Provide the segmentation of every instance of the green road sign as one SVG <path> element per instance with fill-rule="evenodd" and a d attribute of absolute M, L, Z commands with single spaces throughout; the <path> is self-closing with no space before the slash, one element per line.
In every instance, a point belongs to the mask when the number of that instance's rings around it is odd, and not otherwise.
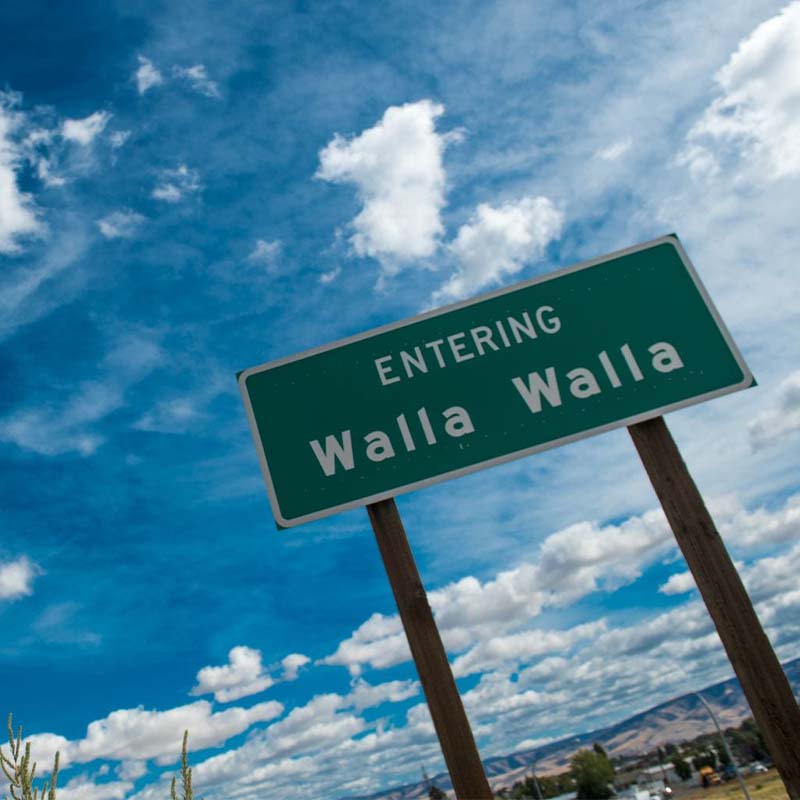
<path fill-rule="evenodd" d="M 752 376 L 675 236 L 669 236 L 482 296 L 242 372 L 238 379 L 278 525 L 292 526 L 648 418 L 752 385 Z"/>

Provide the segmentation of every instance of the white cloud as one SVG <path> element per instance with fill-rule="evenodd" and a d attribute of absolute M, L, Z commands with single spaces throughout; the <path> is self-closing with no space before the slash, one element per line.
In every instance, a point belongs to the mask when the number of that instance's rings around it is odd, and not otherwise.
<path fill-rule="evenodd" d="M 797 0 L 785 7 L 780 13 L 761 24 L 741 42 L 726 64 L 715 77 L 722 93 L 714 100 L 688 134 L 687 145 L 680 158 L 696 176 L 715 174 L 719 169 L 719 160 L 729 150 L 748 161 L 754 169 L 752 175 L 776 178 L 800 174 L 800 151 L 797 146 L 800 135 L 800 70 L 796 67 L 800 60 L 800 4 Z"/>
<path fill-rule="evenodd" d="M 29 737 L 32 749 L 41 765 L 51 763 L 55 751 L 59 749 L 63 765 L 86 763 L 99 759 L 123 761 L 155 759 L 160 765 L 174 762 L 179 755 L 184 731 L 190 730 L 189 748 L 194 751 L 218 746 L 257 723 L 271 720 L 283 713 L 283 705 L 274 701 L 260 703 L 248 708 L 233 707 L 214 713 L 210 702 L 202 700 L 164 711 L 150 711 L 141 707 L 114 711 L 105 718 L 90 723 L 84 738 L 71 741 L 55 734 L 39 734 Z"/>
<path fill-rule="evenodd" d="M 323 659 L 321 664 L 346 666 L 353 675 L 359 675 L 363 665 L 368 664 L 376 668 L 383 668 L 411 659 L 410 651 L 398 616 L 387 616 L 375 613 L 346 639 L 339 644 L 336 651 Z"/>
<path fill-rule="evenodd" d="M 16 96 L 0 92 L 0 253 L 12 254 L 20 250 L 19 239 L 39 232 L 41 227 L 30 195 L 20 191 L 17 179 L 17 172 L 21 159 L 20 147 L 12 140 L 12 134 L 21 126 L 22 116 L 13 110 L 18 100 Z"/>
<path fill-rule="evenodd" d="M 61 131 L 63 138 L 69 141 L 73 141 L 81 145 L 86 146 L 90 144 L 104 129 L 111 118 L 111 114 L 104 111 L 98 111 L 82 119 L 67 119 L 62 123 Z"/>
<path fill-rule="evenodd" d="M 262 239 L 258 239 L 253 249 L 247 257 L 248 261 L 270 267 L 274 266 L 280 256 L 283 244 L 279 241 L 267 241 Z"/>
<path fill-rule="evenodd" d="M 430 592 L 429 597 L 447 651 L 459 654 L 454 663 L 458 675 L 465 675 L 538 655 L 540 644 L 551 648 L 551 653 L 570 648 L 581 639 L 599 634 L 606 622 L 600 621 L 597 628 L 582 625 L 570 630 L 544 633 L 528 626 L 546 608 L 561 608 L 597 591 L 612 592 L 639 579 L 645 568 L 677 551 L 676 543 L 660 508 L 612 525 L 600 525 L 595 522 L 579 522 L 547 536 L 539 548 L 536 560 L 499 573 L 495 578 L 484 582 L 469 576 Z M 747 510 L 730 497 L 710 502 L 712 513 L 725 540 L 733 547 L 759 547 L 791 540 L 800 534 L 800 495 L 792 495 L 779 508 Z M 365 667 L 382 669 L 410 660 L 411 656 L 398 615 L 373 614 L 320 663 L 345 667 L 354 675 L 360 675 Z M 660 588 L 663 594 L 688 592 L 690 578 L 676 575 Z"/>
<path fill-rule="evenodd" d="M 262 692 L 274 684 L 274 680 L 265 672 L 260 651 L 244 646 L 236 646 L 229 651 L 228 664 L 221 666 L 206 666 L 197 673 L 197 684 L 192 690 L 192 694 L 199 695 L 213 693 L 217 702 L 229 702 L 247 696 Z"/>
<path fill-rule="evenodd" d="M 130 210 L 112 212 L 97 222 L 101 233 L 106 239 L 127 238 L 132 238 L 137 232 L 140 227 L 145 221 L 145 217 L 138 213 Z"/>
<path fill-rule="evenodd" d="M 539 614 L 544 606 L 564 606 L 595 591 L 612 591 L 637 579 L 645 567 L 675 548 L 675 543 L 661 511 L 655 510 L 631 518 L 618 525 L 601 526 L 594 522 L 578 523 L 548 536 L 542 543 L 536 563 L 523 563 L 483 583 L 473 577 L 467 577 L 430 592 L 429 597 L 444 643 L 449 652 L 462 652 L 475 645 L 474 665 L 492 656 L 492 649 L 518 652 L 526 646 L 527 639 L 504 636 Z M 409 660 L 411 656 L 399 617 L 374 614 L 338 646 L 336 651 L 322 660 L 323 664 L 344 666 L 354 675 L 360 674 L 364 666 L 381 669 Z M 462 659 L 463 669 L 472 668 L 473 657 L 468 654 Z"/>
<path fill-rule="evenodd" d="M 736 547 L 757 548 L 793 540 L 800 536 L 800 494 L 795 494 L 786 498 L 782 506 L 772 509 L 760 507 L 750 511 L 743 508 L 736 499 L 728 498 L 712 504 L 712 512 L 721 534 L 726 542 Z"/>
<path fill-rule="evenodd" d="M 516 202 L 510 202 L 497 207 L 481 203 L 469 222 L 461 227 L 455 239 L 448 247 L 458 262 L 457 270 L 442 287 L 434 293 L 432 301 L 437 305 L 466 297 L 485 287 L 501 283 L 505 278 L 521 271 L 524 266 L 541 257 L 547 245 L 560 236 L 564 220 L 564 214 L 546 197 L 524 197 Z"/>
<path fill-rule="evenodd" d="M 319 277 L 319 282 L 323 285 L 328 285 L 337 279 L 341 273 L 341 267 L 336 267 L 329 271 L 322 273 Z"/>
<path fill-rule="evenodd" d="M 372 685 L 362 680 L 356 680 L 351 691 L 344 700 L 345 704 L 353 707 L 358 711 L 379 706 L 385 703 L 396 703 L 418 695 L 420 687 L 419 683 L 413 680 L 388 682 L 376 685 Z"/>
<path fill-rule="evenodd" d="M 184 433 L 209 419 L 208 414 L 200 407 L 204 402 L 204 398 L 182 397 L 175 397 L 158 402 L 154 408 L 146 413 L 134 423 L 133 427 L 138 430 L 163 433 Z"/>
<path fill-rule="evenodd" d="M 88 248 L 90 240 L 82 225 L 54 231 L 45 253 L 32 265 L 26 264 L 15 270 L 6 264 L 0 283 L 0 340 L 11 335 L 22 326 L 42 317 L 54 308 L 72 299 L 83 284 L 83 274 L 77 264 Z"/>
<path fill-rule="evenodd" d="M 262 655 L 259 650 L 245 646 L 236 646 L 230 650 L 227 664 L 220 666 L 206 666 L 197 673 L 197 684 L 192 690 L 193 695 L 213 694 L 217 702 L 229 702 L 264 691 L 278 682 L 294 681 L 298 678 L 300 670 L 311 662 L 305 654 L 291 653 L 280 661 L 281 673 L 278 677 L 272 677 L 262 662 Z"/>
<path fill-rule="evenodd" d="M 756 450 L 767 446 L 787 436 L 797 433 L 800 429 L 800 369 L 789 375 L 778 387 L 778 401 L 776 406 L 763 412 L 749 424 L 748 429 L 752 446 Z"/>
<path fill-rule="evenodd" d="M 496 636 L 483 640 L 465 654 L 455 659 L 453 666 L 454 674 L 458 677 L 484 672 L 518 661 L 529 661 L 535 657 L 570 651 L 578 641 L 594 638 L 607 629 L 606 620 L 580 625 L 568 630 L 528 630 L 511 634 Z"/>
<path fill-rule="evenodd" d="M 134 77 L 137 87 L 138 92 L 141 96 L 150 89 L 163 83 L 163 77 L 159 71 L 150 60 L 140 55 L 138 56 L 139 66 L 134 75 Z"/>
<path fill-rule="evenodd" d="M 658 590 L 661 594 L 670 595 L 683 594 L 693 590 L 696 586 L 693 576 L 690 572 L 682 572 L 671 575 L 665 584 L 661 585 Z"/>
<path fill-rule="evenodd" d="M 616 161 L 628 152 L 632 146 L 632 139 L 628 138 L 616 142 L 596 152 L 595 157 L 601 160 L 612 161 Z"/>
<path fill-rule="evenodd" d="M 127 760 L 122 762 L 116 770 L 116 774 L 124 781 L 134 781 L 146 774 L 148 770 L 146 761 Z"/>
<path fill-rule="evenodd" d="M 380 258 L 386 274 L 392 274 L 409 261 L 430 257 L 436 250 L 443 231 L 440 214 L 445 202 L 445 173 L 442 161 L 444 149 L 454 134 L 439 134 L 435 127 L 436 120 L 444 111 L 444 107 L 428 100 L 388 108 L 375 126 L 350 139 L 338 135 L 319 153 L 320 163 L 316 176 L 326 181 L 354 184 L 364 207 L 352 222 L 354 232 L 350 240 L 357 255 Z"/>
<path fill-rule="evenodd" d="M 40 567 L 25 556 L 23 556 L 13 561 L 7 562 L 0 562 L 0 600 L 12 600 L 33 594 L 33 580 L 43 572 Z"/>
<path fill-rule="evenodd" d="M 178 203 L 188 195 L 197 192 L 202 188 L 197 170 L 191 169 L 185 165 L 181 165 L 175 169 L 169 169 L 161 171 L 160 181 L 151 193 L 153 198 L 173 204 Z"/>
<path fill-rule="evenodd" d="M 464 704 L 484 751 L 503 752 L 534 745 L 530 731 L 541 732 L 543 739 L 571 730 L 584 731 L 633 714 L 675 695 L 730 676 L 730 668 L 705 607 L 695 599 L 669 611 L 645 615 L 632 624 L 613 625 L 611 617 L 561 630 L 528 630 L 519 635 L 501 635 L 496 642 L 482 641 L 474 656 L 488 657 L 477 685 L 463 694 Z M 440 753 L 427 707 L 421 702 L 407 710 L 404 722 L 395 726 L 379 712 L 377 721 L 369 722 L 358 712 L 410 699 L 420 694 L 417 681 L 395 681 L 373 685 L 357 678 L 348 695 L 321 694 L 265 728 L 252 731 L 240 746 L 213 756 L 193 766 L 194 782 L 208 798 L 226 796 L 249 800 L 285 797 L 299 784 L 308 798 L 363 794 L 416 772 L 419 764 L 440 764 Z M 745 582 L 775 642 L 796 642 L 799 631 L 800 592 L 795 584 L 800 562 L 800 544 L 788 554 L 764 559 L 742 570 Z M 103 722 L 105 736 L 87 736 L 80 745 L 51 735 L 36 752 L 45 756 L 59 746 L 71 757 L 77 751 L 84 762 L 93 757 L 119 759 L 122 746 L 110 753 L 107 744 L 122 725 L 107 725 L 113 715 Z M 125 747 L 135 741 L 132 758 L 158 758 L 143 747 L 152 735 L 145 720 L 133 717 L 123 736 Z M 394 619 L 374 614 L 367 623 L 365 639 L 375 640 L 394 631 Z M 136 800 L 157 800 L 165 790 L 163 779 L 135 795 Z M 182 718 L 179 723 L 189 728 L 192 749 L 214 746 L 192 740 L 195 730 L 205 735 L 205 723 L 186 724 Z M 165 749 L 160 763 L 166 763 L 177 755 L 181 727 L 173 720 L 176 739 L 170 754 Z M 641 554 L 640 533 L 616 546 Z M 157 719 L 156 734 L 160 737 L 167 721 Z M 591 557 L 603 561 L 608 557 L 604 549 Z"/>
<path fill-rule="evenodd" d="M 291 681 L 296 680 L 301 669 L 310 663 L 311 660 L 305 655 L 298 653 L 293 653 L 288 655 L 281 660 L 281 664 L 283 671 L 281 676 L 281 680 L 286 681 Z"/>
<path fill-rule="evenodd" d="M 187 81 L 193 90 L 208 97 L 215 98 L 219 98 L 221 95 L 218 84 L 209 78 L 204 64 L 197 64 L 187 68 L 177 66 L 173 67 L 173 76 L 178 79 Z"/>
<path fill-rule="evenodd" d="M 113 149 L 118 149 L 124 145 L 127 142 L 131 135 L 131 131 L 127 130 L 118 130 L 110 134 L 109 139 L 110 144 Z"/>
<path fill-rule="evenodd" d="M 123 800 L 133 788 L 133 784 L 129 781 L 108 781 L 96 784 L 91 777 L 86 775 L 80 775 L 71 779 L 63 786 L 58 787 L 58 800 Z"/>
<path fill-rule="evenodd" d="M 104 443 L 104 437 L 94 429 L 94 425 L 125 404 L 126 389 L 140 381 L 161 364 L 164 355 L 157 342 L 148 333 L 130 332 L 119 339 L 100 365 L 101 373 L 97 379 L 82 382 L 55 407 L 43 408 L 37 406 L 21 409 L 0 420 L 0 441 L 11 442 L 24 449 L 50 456 L 73 452 L 88 457 Z"/>

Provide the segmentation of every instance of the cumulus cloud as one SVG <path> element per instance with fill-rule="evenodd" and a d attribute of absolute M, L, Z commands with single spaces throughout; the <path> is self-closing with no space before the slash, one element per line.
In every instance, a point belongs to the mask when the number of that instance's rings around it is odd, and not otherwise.
<path fill-rule="evenodd" d="M 155 759 L 160 764 L 172 763 L 179 755 L 184 730 L 193 732 L 189 741 L 190 749 L 197 750 L 218 746 L 257 723 L 271 720 L 283 714 L 283 705 L 274 701 L 260 703 L 248 708 L 233 707 L 214 713 L 210 702 L 202 700 L 196 702 L 164 711 L 146 710 L 142 707 L 114 711 L 105 718 L 90 723 L 83 739 L 71 740 L 52 734 L 37 734 L 29 738 L 32 749 L 43 764 L 50 763 L 56 750 L 60 751 L 62 764 L 87 763 L 99 759 L 122 761 Z"/>
<path fill-rule="evenodd" d="M 201 64 L 197 64 L 190 67 L 185 67 L 175 66 L 173 69 L 173 76 L 180 80 L 186 81 L 193 90 L 208 97 L 215 98 L 219 98 L 221 95 L 218 84 L 209 78 L 205 65 Z"/>
<path fill-rule="evenodd" d="M 446 144 L 454 138 L 454 134 L 439 134 L 436 129 L 436 119 L 444 113 L 444 107 L 429 100 L 389 107 L 376 125 L 349 139 L 337 135 L 319 154 L 320 164 L 316 177 L 328 181 L 355 185 L 363 208 L 351 223 L 354 231 L 350 240 L 356 254 L 380 259 L 386 274 L 392 274 L 408 261 L 430 257 L 436 251 L 443 229 L 440 214 L 445 202 L 445 172 L 442 159 Z"/>
<path fill-rule="evenodd" d="M 20 239 L 40 231 L 40 226 L 31 195 L 20 191 L 17 176 L 22 157 L 21 149 L 12 136 L 22 124 L 22 116 L 14 110 L 18 100 L 18 96 L 0 92 L 0 253 L 10 254 L 20 251 Z"/>
<path fill-rule="evenodd" d="M 81 145 L 86 146 L 90 144 L 105 128 L 112 116 L 110 113 L 103 111 L 98 111 L 84 118 L 80 119 L 67 119 L 62 123 L 61 132 L 64 139 L 75 142 Z"/>
<path fill-rule="evenodd" d="M 542 543 L 536 563 L 524 563 L 485 582 L 470 576 L 428 593 L 446 649 L 457 654 L 476 646 L 475 656 L 462 656 L 460 670 L 472 669 L 502 650 L 520 652 L 529 640 L 524 637 L 505 637 L 510 631 L 538 615 L 545 606 L 563 606 L 596 591 L 612 591 L 639 578 L 644 568 L 676 547 L 661 510 L 655 510 L 631 518 L 618 525 L 601 526 L 594 522 L 585 522 L 570 526 L 547 537 Z M 340 643 L 335 652 L 322 660 L 323 664 L 344 666 L 354 675 L 359 675 L 365 666 L 380 669 L 410 660 L 411 656 L 399 617 L 374 614 Z"/>
<path fill-rule="evenodd" d="M 549 243 L 560 236 L 565 216 L 547 197 L 527 197 L 495 207 L 487 204 L 480 204 L 469 222 L 460 228 L 456 238 L 448 247 L 458 263 L 456 271 L 433 295 L 432 302 L 436 305 L 464 298 L 485 287 L 500 284 L 504 279 L 521 271 L 524 266 L 541 257 Z"/>
<path fill-rule="evenodd" d="M 697 177 L 712 175 L 720 170 L 720 160 L 729 155 L 742 158 L 752 166 L 754 176 L 766 176 L 774 179 L 800 173 L 800 151 L 797 146 L 800 135 L 800 71 L 796 68 L 800 58 L 800 2 L 794 1 L 777 14 L 760 25 L 740 43 L 737 49 L 715 77 L 721 92 L 689 132 L 686 147 L 678 159 Z"/>
<path fill-rule="evenodd" d="M 133 238 L 145 220 L 145 217 L 138 213 L 130 210 L 124 210 L 111 213 L 96 222 L 102 235 L 107 239 L 126 238 Z"/>
<path fill-rule="evenodd" d="M 305 655 L 298 653 L 293 653 L 288 655 L 281 660 L 281 664 L 283 671 L 281 676 L 281 680 L 286 681 L 291 681 L 296 680 L 301 669 L 310 663 L 310 659 Z"/>
<path fill-rule="evenodd" d="M 762 506 L 751 511 L 744 509 L 735 498 L 725 498 L 712 504 L 712 511 L 720 532 L 726 542 L 736 547 L 755 548 L 793 540 L 800 536 L 800 493 L 788 496 L 782 505 L 771 510 Z"/>
<path fill-rule="evenodd" d="M 71 779 L 63 786 L 59 786 L 58 791 L 59 800 L 123 800 L 133 788 L 133 783 L 129 781 L 108 781 L 96 783 L 89 775 L 80 775 Z"/>
<path fill-rule="evenodd" d="M 558 738 L 568 731 L 581 732 L 619 719 L 680 694 L 730 676 L 730 666 L 702 601 L 692 600 L 668 611 L 646 613 L 634 621 L 615 622 L 612 617 L 563 629 L 529 630 L 482 640 L 471 657 L 482 672 L 476 684 L 462 695 L 475 734 L 494 752 L 509 752 L 516 746 L 533 746 L 531 731 Z M 253 730 L 239 746 L 212 756 L 194 766 L 195 783 L 211 798 L 220 792 L 246 800 L 286 797 L 300 784 L 308 798 L 362 795 L 440 759 L 440 751 L 426 704 L 414 704 L 397 725 L 379 711 L 371 723 L 359 712 L 408 700 L 420 694 L 417 681 L 394 681 L 373 685 L 358 677 L 347 695 L 321 694 L 266 727 Z M 800 594 L 795 577 L 800 569 L 800 544 L 786 554 L 768 557 L 742 568 L 743 578 L 773 641 L 792 643 L 800 634 Z M 374 615 L 367 621 L 363 641 L 395 635 L 395 618 Z M 164 782 L 151 784 L 130 800 L 155 800 L 163 795 Z M 475 614 L 480 609 L 476 590 L 493 582 L 468 585 Z M 631 536 L 630 551 L 642 553 L 640 533 Z M 68 742 L 51 736 L 45 754 Z M 109 751 L 96 742 L 83 753 Z M 608 557 L 604 549 L 591 557 L 603 561 Z M 139 748 L 131 757 L 149 758 Z M 125 728 L 128 741 L 140 741 Z M 140 724 L 134 717 L 131 729 Z"/>
<path fill-rule="evenodd" d="M 690 572 L 682 572 L 671 575 L 665 584 L 661 585 L 658 590 L 661 594 L 670 595 L 683 594 L 693 590 L 696 586 L 694 579 Z"/>
<path fill-rule="evenodd" d="M 220 702 L 229 702 L 243 697 L 262 692 L 274 684 L 274 680 L 265 672 L 260 651 L 244 646 L 236 646 L 229 651 L 228 664 L 220 666 L 206 666 L 197 673 L 197 684 L 192 690 L 192 694 L 200 695 L 213 693 L 216 700 Z"/>
<path fill-rule="evenodd" d="M 283 658 L 280 663 L 282 671 L 278 678 L 271 676 L 262 662 L 262 655 L 259 650 L 245 646 L 236 646 L 230 650 L 227 664 L 220 666 L 206 666 L 197 673 L 197 684 L 192 690 L 193 695 L 213 694 L 217 702 L 229 702 L 264 691 L 279 681 L 291 681 L 296 680 L 301 669 L 311 662 L 308 657 L 299 653 L 292 653 Z"/>
<path fill-rule="evenodd" d="M 612 592 L 637 580 L 647 567 L 675 553 L 677 545 L 660 508 L 615 524 L 603 525 L 588 521 L 571 525 L 544 538 L 535 561 L 525 562 L 486 581 L 469 576 L 430 592 L 429 598 L 447 651 L 458 655 L 453 664 L 460 676 L 538 655 L 540 643 L 552 647 L 553 652 L 568 649 L 581 640 L 602 633 L 603 620 L 595 628 L 583 626 L 550 634 L 529 628 L 533 619 L 545 609 L 564 607 L 597 591 Z M 710 504 L 722 537 L 734 548 L 750 548 L 790 541 L 800 535 L 800 495 L 791 495 L 779 508 L 746 510 L 735 498 L 722 498 Z M 323 660 L 323 664 L 344 666 L 354 675 L 360 675 L 366 666 L 379 670 L 410 660 L 411 656 L 398 615 L 373 614 Z M 660 590 L 665 594 L 683 593 L 692 587 L 689 574 L 673 576 Z"/>
<path fill-rule="evenodd" d="M 480 642 L 464 655 L 456 659 L 453 664 L 454 674 L 459 677 L 487 671 L 518 661 L 528 661 L 539 656 L 569 651 L 580 640 L 593 639 L 606 630 L 607 626 L 605 619 L 596 622 L 580 625 L 568 630 L 530 630 L 488 638 Z"/>
<path fill-rule="evenodd" d="M 36 577 L 42 573 L 41 568 L 25 556 L 23 556 L 13 561 L 0 562 L 0 600 L 12 600 L 33 594 L 33 583 Z"/>
<path fill-rule="evenodd" d="M 154 198 L 175 205 L 189 195 L 198 192 L 202 187 L 197 170 L 191 169 L 185 165 L 181 165 L 175 169 L 166 169 L 161 172 L 159 182 L 150 195 Z"/>
<path fill-rule="evenodd" d="M 137 86 L 138 93 L 142 95 L 150 89 L 163 83 L 163 78 L 160 72 L 148 58 L 138 55 L 139 66 L 134 74 L 134 79 Z"/>
<path fill-rule="evenodd" d="M 748 425 L 748 430 L 753 450 L 758 450 L 800 430 L 800 369 L 787 377 L 778 388 L 777 406 L 762 413 Z"/>
<path fill-rule="evenodd" d="M 377 685 L 373 685 L 359 679 L 355 681 L 352 690 L 343 701 L 346 706 L 351 706 L 358 711 L 379 706 L 387 702 L 396 703 L 416 696 L 419 692 L 420 687 L 418 682 L 413 680 L 401 681 L 392 681 Z"/>

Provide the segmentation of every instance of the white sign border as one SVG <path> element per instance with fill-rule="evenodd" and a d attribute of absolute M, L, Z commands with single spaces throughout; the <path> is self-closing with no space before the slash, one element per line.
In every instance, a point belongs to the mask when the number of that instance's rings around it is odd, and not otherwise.
<path fill-rule="evenodd" d="M 490 292 L 373 329 L 311 349 L 246 369 L 239 374 L 238 381 L 274 516 L 280 528 L 289 528 L 426 487 L 602 433 L 657 417 L 670 412 L 750 387 L 754 382 L 754 378 L 698 275 L 676 234 L 670 234 L 623 249 Z M 490 459 L 372 495 L 291 519 L 283 518 L 246 386 L 247 379 L 253 375 L 428 319 L 548 281 L 647 249 L 651 249 L 662 244 L 672 244 L 679 256 L 744 376 L 741 382 L 606 424 Z"/>

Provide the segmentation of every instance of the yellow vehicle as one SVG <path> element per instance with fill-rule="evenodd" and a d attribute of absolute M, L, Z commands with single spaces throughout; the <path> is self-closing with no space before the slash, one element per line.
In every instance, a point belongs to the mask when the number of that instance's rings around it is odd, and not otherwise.
<path fill-rule="evenodd" d="M 701 786 L 720 784 L 722 781 L 721 777 L 716 773 L 712 767 L 708 766 L 700 767 L 699 773 Z"/>

